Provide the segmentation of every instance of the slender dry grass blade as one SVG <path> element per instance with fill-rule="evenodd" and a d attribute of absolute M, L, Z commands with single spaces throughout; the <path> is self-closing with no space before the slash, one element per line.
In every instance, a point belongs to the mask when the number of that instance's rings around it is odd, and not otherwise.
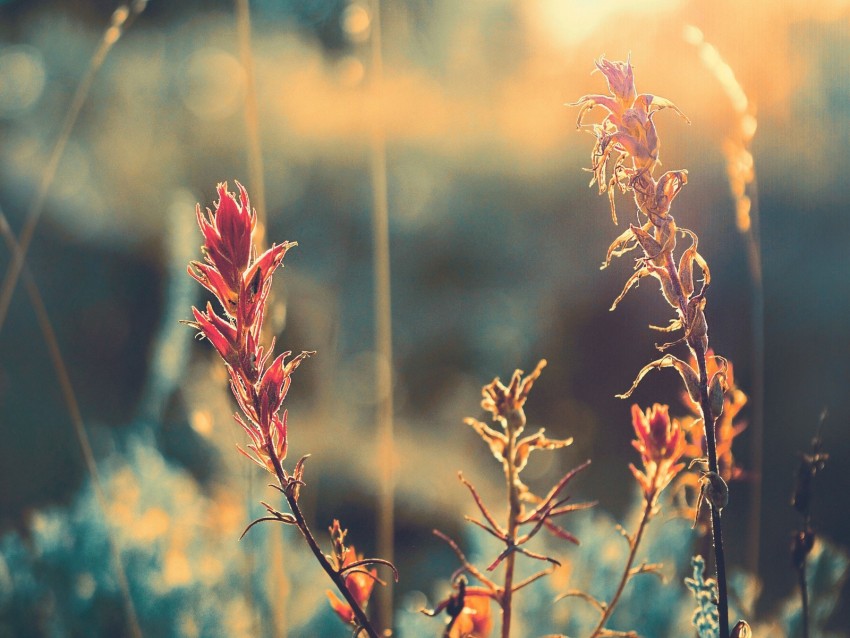
<path fill-rule="evenodd" d="M 248 176 L 251 187 L 252 201 L 258 213 L 258 220 L 256 238 L 260 246 L 264 246 L 267 210 L 261 140 L 260 133 L 257 92 L 254 71 L 254 59 L 251 45 L 252 39 L 249 0 L 235 0 L 237 33 L 239 46 L 240 61 L 245 72 L 246 82 L 244 113 L 246 133 L 248 168 Z"/>
<path fill-rule="evenodd" d="M 261 140 L 260 136 L 257 93 L 254 72 L 254 61 L 251 43 L 252 35 L 249 0 L 235 0 L 236 23 L 240 60 L 245 73 L 246 83 L 244 110 L 246 133 L 248 168 L 248 178 L 251 186 L 252 204 L 257 211 L 257 223 L 255 234 L 257 245 L 261 247 L 265 245 L 267 210 Z M 283 598 L 289 590 L 289 580 L 284 568 L 282 540 L 281 535 L 272 535 L 270 542 L 273 557 L 278 559 L 271 561 L 269 571 L 270 591 Z M 279 638 L 284 638 L 287 634 L 285 605 L 271 605 L 271 619 L 273 635 Z M 255 620 L 254 632 L 263 621 L 258 607 L 251 596 L 250 603 L 253 609 L 252 616 Z M 250 472 L 245 475 L 249 494 L 253 492 L 256 473 Z M 254 552 L 248 560 L 253 569 L 245 575 L 249 578 L 253 570 Z"/>
<path fill-rule="evenodd" d="M 380 498 L 378 508 L 378 553 L 387 560 L 393 562 L 394 546 L 394 414 L 392 376 L 391 372 L 393 360 L 390 283 L 391 279 L 388 219 L 386 138 L 381 110 L 383 85 L 383 69 L 380 0 L 372 0 L 370 5 L 371 13 L 371 70 L 370 87 L 375 108 L 371 118 L 371 140 L 370 167 L 373 201 L 373 241 L 375 285 L 376 349 L 382 365 L 377 366 L 376 390 L 378 433 L 378 465 L 380 469 Z M 378 606 L 382 624 L 392 627 L 393 588 L 391 583 L 378 591 Z"/>
<path fill-rule="evenodd" d="M 98 48 L 91 59 L 71 101 L 59 135 L 54 145 L 42 175 L 40 183 L 26 216 L 23 228 L 17 240 L 19 249 L 14 252 L 9 268 L 0 287 L 0 332 L 4 324 L 14 291 L 22 271 L 26 255 L 36 227 L 41 216 L 49 189 L 55 177 L 59 163 L 81 110 L 87 98 L 95 76 L 105 60 L 108 53 L 121 36 L 146 6 L 146 0 L 136 0 L 130 4 L 121 5 L 113 13 L 110 24 L 104 33 Z"/>
<path fill-rule="evenodd" d="M 736 114 L 736 131 L 726 140 L 724 151 L 727 158 L 727 173 L 736 208 L 736 226 L 746 242 L 748 267 L 752 294 L 751 334 L 752 340 L 752 386 L 750 396 L 751 468 L 752 472 L 751 501 L 749 512 L 746 560 L 747 568 L 751 573 L 758 573 L 761 525 L 764 427 L 764 367 L 765 347 L 764 324 L 764 289 L 762 267 L 758 185 L 751 147 L 752 140 L 757 128 L 755 109 L 743 88 L 737 80 L 733 70 L 714 46 L 705 41 L 702 31 L 691 25 L 684 28 L 683 38 L 695 47 L 704 65 L 719 83 Z"/>
<path fill-rule="evenodd" d="M 0 231 L 14 259 L 18 259 L 22 265 L 22 273 L 24 284 L 43 335 L 45 344 L 56 373 L 60 387 L 91 481 L 96 500 L 104 516 L 104 522 L 116 577 L 122 597 L 130 633 L 135 638 L 142 638 L 142 633 L 130 592 L 128 582 L 121 557 L 120 547 L 108 519 L 108 502 L 97 467 L 89 437 L 85 427 L 74 389 L 51 322 L 48 315 L 39 290 L 29 270 L 24 264 L 21 248 L 15 238 L 4 213 L 0 209 Z"/>

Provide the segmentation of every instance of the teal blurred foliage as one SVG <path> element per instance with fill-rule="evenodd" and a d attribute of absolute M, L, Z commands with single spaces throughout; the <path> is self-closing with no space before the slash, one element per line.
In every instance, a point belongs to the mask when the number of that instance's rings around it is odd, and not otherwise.
<path fill-rule="evenodd" d="M 643 637 L 672 638 L 694 635 L 693 621 L 699 619 L 699 638 L 716 638 L 716 610 L 712 603 L 714 580 L 702 578 L 706 563 L 701 556 L 689 557 L 700 537 L 682 517 L 667 517 L 662 514 L 650 523 L 638 552 L 638 562 L 663 563 L 662 575 L 638 574 L 628 583 L 607 628 L 618 631 L 635 631 Z M 628 551 L 627 543 L 616 528 L 616 520 L 600 509 L 576 512 L 567 528 L 579 537 L 581 545 L 563 553 L 563 545 L 549 546 L 547 550 L 563 561 L 568 580 L 557 574 L 539 580 L 515 596 L 516 636 L 562 635 L 573 638 L 590 635 L 600 617 L 596 608 L 576 596 L 555 601 L 564 591 L 579 589 L 603 601 L 610 599 L 621 575 Z M 843 551 L 826 542 L 820 542 L 810 560 L 810 588 L 813 613 L 812 636 L 818 638 L 837 638 L 847 634 L 826 631 L 824 627 L 837 602 L 840 588 L 847 575 L 848 557 Z M 748 619 L 757 637 L 792 638 L 800 635 L 800 601 L 796 594 L 785 601 L 776 617 L 753 622 L 753 614 L 760 589 L 758 580 L 737 570 L 730 578 L 730 617 Z M 448 617 L 433 619 L 409 608 L 398 610 L 399 635 L 403 638 L 434 638 Z M 472 562 L 479 565 L 486 564 L 499 550 L 498 542 L 477 528 L 470 526 L 461 546 Z M 540 564 L 535 561 L 518 560 L 519 580 L 533 574 Z M 626 521 L 636 521 L 645 505 L 637 491 Z M 449 593 L 449 582 L 443 581 L 436 586 L 429 603 L 431 607 Z M 697 612 L 692 591 L 699 592 Z M 496 619 L 498 614 L 495 604 L 492 609 Z"/>
<path fill-rule="evenodd" d="M 105 490 L 117 496 L 110 510 L 112 531 L 122 548 L 121 557 L 142 631 L 145 636 L 190 637 L 274 636 L 273 608 L 283 608 L 292 636 L 348 636 L 348 632 L 331 611 L 324 598 L 325 576 L 301 546 L 302 540 L 278 524 L 256 525 L 242 542 L 229 526 L 217 531 L 208 513 L 212 500 L 186 471 L 166 461 L 156 449 L 152 436 L 136 435 L 127 440 L 125 452 L 116 452 L 100 464 Z M 52 507 L 35 513 L 28 538 L 12 532 L 0 539 L 0 637 L 65 636 L 110 637 L 129 635 L 113 562 L 106 550 L 108 542 L 102 511 L 88 482 L 69 507 Z M 281 534 L 292 591 L 283 599 L 270 584 L 270 538 Z M 265 513 L 258 504 L 251 508 L 251 517 Z"/>
<path fill-rule="evenodd" d="M 324 576 L 293 534 L 277 525 L 256 526 L 241 544 L 228 534 L 214 534 L 203 517 L 209 498 L 186 472 L 163 459 L 147 436 L 137 435 L 127 442 L 126 453 L 116 453 L 101 466 L 106 490 L 123 489 L 126 497 L 115 506 L 135 523 L 112 526 L 119 540 L 139 620 L 146 635 L 167 637 L 274 636 L 271 607 L 282 606 L 291 623 L 288 634 L 294 638 L 344 637 L 350 634 L 326 605 Z M 69 508 L 50 508 L 35 514 L 28 539 L 12 532 L 0 539 L 0 637 L 76 636 L 107 637 L 126 635 L 122 603 L 110 558 L 104 557 L 107 531 L 90 485 L 86 485 Z M 554 602 L 565 590 L 581 589 L 604 601 L 613 593 L 628 551 L 612 516 L 598 510 L 575 513 L 568 527 L 583 541 L 564 555 L 561 543 L 546 548 L 564 561 L 567 580 L 560 574 L 540 579 L 515 597 L 517 636 L 556 634 L 577 637 L 590 633 L 599 613 L 584 600 L 573 597 Z M 658 517 L 647 529 L 638 559 L 664 563 L 663 580 L 652 574 L 637 575 L 628 585 L 608 628 L 659 638 L 690 635 L 692 618 L 711 628 L 711 588 L 702 577 L 705 562 L 697 555 L 690 564 L 687 558 L 697 537 L 685 519 Z M 834 638 L 847 634 L 822 630 L 836 603 L 839 589 L 848 569 L 848 556 L 830 544 L 819 541 L 808 560 L 813 637 Z M 168 576 L 170 531 L 138 532 L 153 510 L 189 535 L 180 557 L 191 567 L 183 577 Z M 755 636 L 788 637 L 800 636 L 800 602 L 791 596 L 776 618 L 753 623 Z M 402 602 L 396 618 L 399 638 L 430 638 L 438 635 L 446 617 L 430 619 Z M 283 600 L 269 585 L 269 539 L 283 534 L 285 561 L 292 579 L 290 596 Z M 736 573 L 731 580 L 732 616 L 750 619 L 759 585 L 752 578 Z M 499 544 L 481 530 L 470 526 L 463 542 L 469 558 L 483 564 L 499 551 Z M 519 579 L 531 576 L 542 564 L 528 559 L 517 562 Z M 431 605 L 448 593 L 448 582 L 439 581 L 431 593 Z M 642 506 L 638 493 L 628 520 L 638 517 Z M 694 599 L 688 589 L 699 591 L 700 611 L 694 614 Z M 715 634 L 703 627 L 699 638 L 715 638 Z M 691 584 L 683 585 L 683 575 L 691 573 Z M 202 567 L 212 560 L 218 567 Z"/>
<path fill-rule="evenodd" d="M 830 543 L 821 540 L 817 542 L 807 558 L 807 583 L 809 595 L 810 628 L 814 629 L 811 635 L 823 638 L 842 638 L 848 635 L 847 631 L 825 629 L 831 616 L 839 602 L 841 587 L 848 577 L 848 566 L 850 566 L 850 557 Z M 784 604 L 780 612 L 780 619 L 789 636 L 802 636 L 802 607 L 799 597 L 793 597 Z"/>
<path fill-rule="evenodd" d="M 712 578 L 705 579 L 705 559 L 698 555 L 692 558 L 693 573 L 692 577 L 684 579 L 684 583 L 693 594 L 697 606 L 692 619 L 692 623 L 696 629 L 700 638 L 717 638 L 719 618 L 716 603 L 717 595 L 717 582 Z"/>

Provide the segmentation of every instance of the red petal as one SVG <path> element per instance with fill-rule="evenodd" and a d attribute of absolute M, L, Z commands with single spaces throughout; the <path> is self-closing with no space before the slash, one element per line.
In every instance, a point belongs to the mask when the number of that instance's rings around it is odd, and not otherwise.
<path fill-rule="evenodd" d="M 196 324 L 203 335 L 216 349 L 225 362 L 230 362 L 233 358 L 235 354 L 234 342 L 236 336 L 236 332 L 234 328 L 215 314 L 210 304 L 207 305 L 207 314 L 194 307 L 192 309 Z"/>

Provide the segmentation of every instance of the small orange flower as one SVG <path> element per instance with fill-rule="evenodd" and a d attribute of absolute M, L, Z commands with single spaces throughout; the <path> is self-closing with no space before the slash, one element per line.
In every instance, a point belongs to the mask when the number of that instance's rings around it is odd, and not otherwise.
<path fill-rule="evenodd" d="M 377 572 L 374 568 L 368 572 L 364 569 L 355 568 L 349 572 L 345 579 L 347 588 L 362 609 L 366 607 L 377 577 Z M 334 611 L 343 621 L 350 624 L 355 621 L 354 612 L 348 603 L 339 599 L 333 591 L 327 590 L 327 595 Z M 342 569 L 358 561 L 363 560 L 363 555 L 356 554 L 354 546 L 345 547 L 343 562 L 338 569 Z M 335 525 L 339 523 L 334 520 Z"/>
<path fill-rule="evenodd" d="M 465 592 L 463 609 L 457 617 L 449 633 L 449 638 L 488 638 L 493 628 L 493 620 L 491 610 L 491 593 L 484 590 L 480 594 L 477 587 L 468 587 Z"/>
<path fill-rule="evenodd" d="M 631 443 L 641 455 L 645 471 L 640 471 L 631 463 L 630 468 L 636 479 L 641 486 L 648 501 L 653 501 L 669 483 L 684 467 L 684 463 L 676 463 L 681 457 L 685 448 L 684 435 L 677 420 L 669 418 L 669 406 L 665 405 L 655 404 L 644 413 L 636 403 L 632 408 L 632 420 L 637 439 Z"/>

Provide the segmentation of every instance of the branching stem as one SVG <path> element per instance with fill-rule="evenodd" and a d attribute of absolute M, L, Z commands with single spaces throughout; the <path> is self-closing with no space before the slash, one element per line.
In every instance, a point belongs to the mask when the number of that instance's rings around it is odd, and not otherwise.
<path fill-rule="evenodd" d="M 519 480 L 518 472 L 515 461 L 515 451 L 518 431 L 524 422 L 524 416 L 520 411 L 512 414 L 506 419 L 508 440 L 504 453 L 505 463 L 505 470 L 509 508 L 506 541 L 511 548 L 515 545 L 518 529 L 518 521 L 521 511 L 520 497 L 518 484 Z M 509 638 L 512 613 L 512 602 L 514 571 L 516 552 L 511 550 L 505 560 L 505 573 L 504 588 L 501 601 L 502 613 L 502 638 Z"/>
<path fill-rule="evenodd" d="M 655 497 L 646 500 L 646 504 L 637 531 L 633 537 L 628 537 L 630 549 L 628 558 L 621 578 L 616 591 L 610 602 L 603 608 L 601 617 L 590 638 L 597 638 L 605 629 L 605 625 L 612 614 L 617 604 L 626 585 L 633 575 L 632 568 L 642 536 L 651 517 L 655 506 Z"/>
<path fill-rule="evenodd" d="M 358 623 L 370 638 L 379 638 L 379 635 L 372 626 L 365 612 L 360 606 L 347 587 L 345 577 L 334 569 L 322 551 L 307 524 L 294 493 L 291 489 L 286 489 L 288 483 L 281 465 L 270 440 L 267 443 L 267 450 L 274 466 L 277 477 L 298 527 L 316 559 L 350 606 Z"/>

